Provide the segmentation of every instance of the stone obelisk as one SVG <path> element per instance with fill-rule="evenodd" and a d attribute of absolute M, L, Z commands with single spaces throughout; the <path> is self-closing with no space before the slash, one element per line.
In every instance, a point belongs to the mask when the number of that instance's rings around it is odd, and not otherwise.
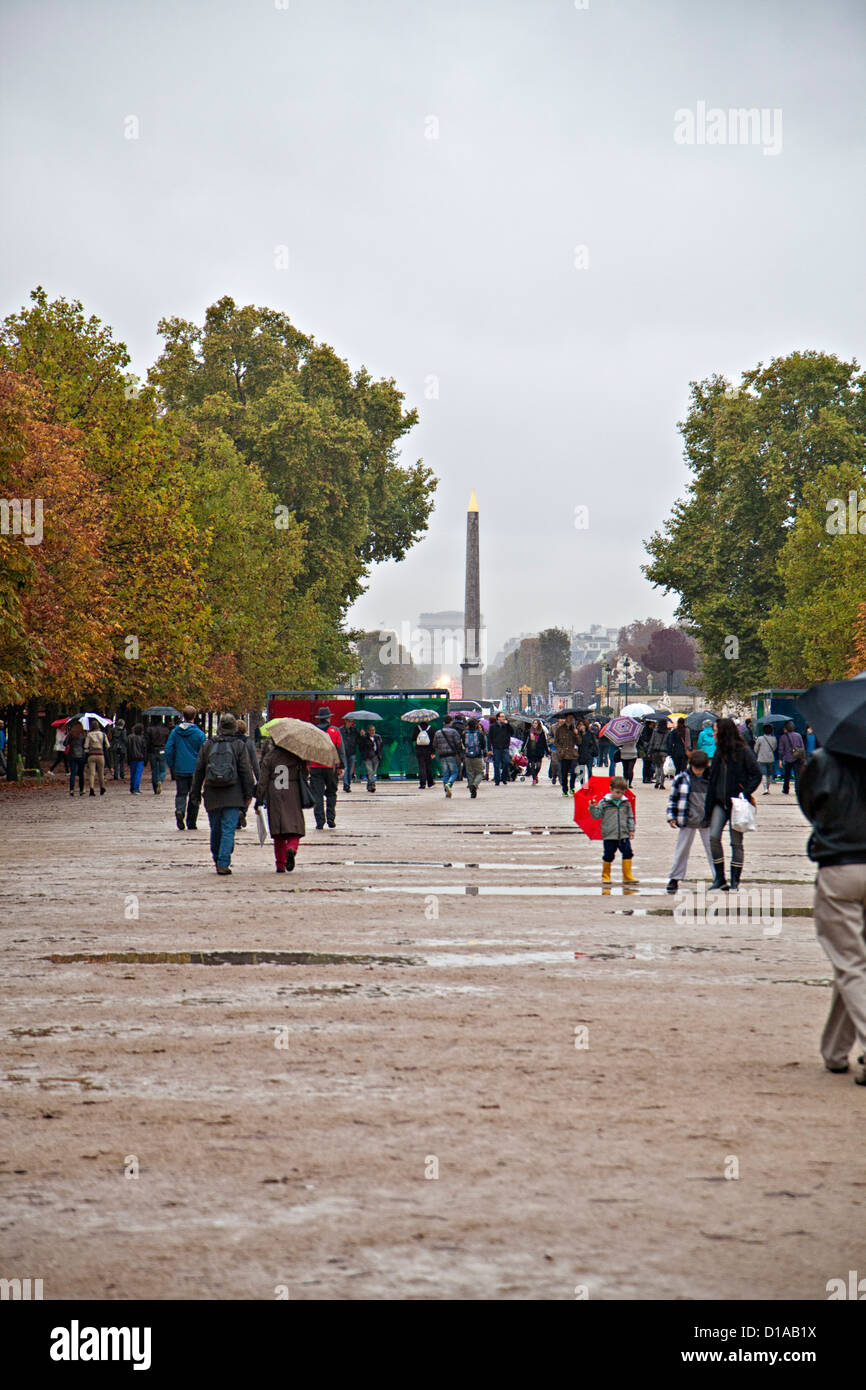
<path fill-rule="evenodd" d="M 462 679 L 462 694 L 464 699 L 480 700 L 482 696 L 482 676 L 483 670 L 481 629 L 479 548 L 479 511 L 474 488 L 469 503 L 467 516 L 464 624 L 464 657 L 461 663 Z"/>

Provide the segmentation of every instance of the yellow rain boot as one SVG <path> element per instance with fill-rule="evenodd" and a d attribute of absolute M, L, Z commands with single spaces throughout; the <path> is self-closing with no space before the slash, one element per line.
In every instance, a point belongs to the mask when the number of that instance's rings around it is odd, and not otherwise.
<path fill-rule="evenodd" d="M 624 884 L 635 884 L 641 882 L 634 878 L 632 872 L 632 859 L 622 858 L 622 880 Z"/>
<path fill-rule="evenodd" d="M 611 882 L 611 870 L 612 866 L 609 861 L 603 861 L 602 882 L 608 884 Z"/>

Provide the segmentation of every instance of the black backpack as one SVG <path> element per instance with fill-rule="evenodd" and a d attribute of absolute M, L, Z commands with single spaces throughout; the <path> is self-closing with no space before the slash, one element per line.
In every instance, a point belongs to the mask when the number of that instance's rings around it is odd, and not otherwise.
<path fill-rule="evenodd" d="M 234 746 L 234 740 L 219 738 L 213 742 L 208 757 L 205 775 L 205 783 L 212 788 L 224 788 L 234 785 L 238 780 L 237 758 Z"/>

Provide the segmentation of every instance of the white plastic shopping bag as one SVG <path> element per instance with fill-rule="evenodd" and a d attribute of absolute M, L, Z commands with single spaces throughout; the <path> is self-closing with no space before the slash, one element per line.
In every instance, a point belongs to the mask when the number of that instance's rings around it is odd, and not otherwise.
<path fill-rule="evenodd" d="M 742 794 L 732 799 L 731 824 L 732 828 L 740 833 L 756 830 L 756 812 L 754 807 L 746 797 Z"/>

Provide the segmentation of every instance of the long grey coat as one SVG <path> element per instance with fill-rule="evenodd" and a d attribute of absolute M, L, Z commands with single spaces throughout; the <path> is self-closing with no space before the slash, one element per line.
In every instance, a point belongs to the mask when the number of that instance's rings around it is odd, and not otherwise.
<path fill-rule="evenodd" d="M 305 821 L 301 801 L 299 782 L 299 773 L 304 763 L 294 754 L 273 744 L 262 759 L 259 779 L 255 794 L 256 804 L 266 803 L 271 835 L 283 834 L 305 836 Z"/>

